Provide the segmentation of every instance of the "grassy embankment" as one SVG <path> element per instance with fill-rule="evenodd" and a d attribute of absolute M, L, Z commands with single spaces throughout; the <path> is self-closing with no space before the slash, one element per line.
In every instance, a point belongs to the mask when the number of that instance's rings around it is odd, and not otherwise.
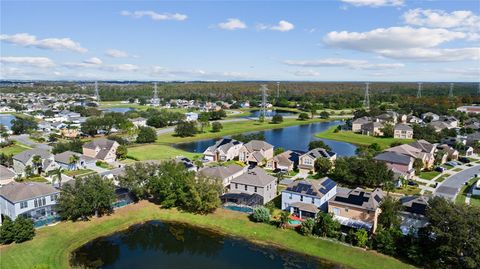
<path fill-rule="evenodd" d="M 160 220 L 181 222 L 208 229 L 227 235 L 240 237 L 260 244 L 273 245 L 289 250 L 313 256 L 354 268 L 415 268 L 393 258 L 371 251 L 367 251 L 318 238 L 301 236 L 296 231 L 279 229 L 271 225 L 250 222 L 245 214 L 220 209 L 212 215 L 200 215 L 180 212 L 176 210 L 164 210 L 153 204 L 143 201 L 142 202 L 119 209 L 112 215 L 85 222 L 62 222 L 54 226 L 47 227 L 37 230 L 37 235 L 33 240 L 19 244 L 15 244 L 0 247 L 0 267 L 12 269 L 39 268 L 69 268 L 69 253 L 89 241 L 101 236 L 125 229 L 134 224 L 152 220 Z"/>
<path fill-rule="evenodd" d="M 15 143 L 11 145 L 6 147 L 0 148 L 0 153 L 3 153 L 7 155 L 15 155 L 31 148 L 25 145 L 15 142 Z"/>
<path fill-rule="evenodd" d="M 358 145 L 369 145 L 375 143 L 379 144 L 382 149 L 388 148 L 392 143 L 396 142 L 404 144 L 415 141 L 411 139 L 401 139 L 378 137 L 370 136 L 359 134 L 354 133 L 351 131 L 340 131 L 335 133 L 336 127 L 332 127 L 327 130 L 323 132 L 314 135 L 319 138 L 334 140 L 339 141 L 346 142 Z"/>
<path fill-rule="evenodd" d="M 316 122 L 329 121 L 316 118 L 304 121 L 300 121 L 296 119 L 284 119 L 283 123 L 273 124 L 267 122 L 261 123 L 257 121 L 249 120 L 222 123 L 223 129 L 218 133 L 211 132 L 209 127 L 204 133 L 198 134 L 192 137 L 178 137 L 171 133 L 163 134 L 157 137 L 157 142 L 150 144 L 129 147 L 128 151 L 128 155 L 141 160 L 169 159 L 176 156 L 181 155 L 192 158 L 201 154 L 188 152 L 172 147 L 172 144 L 190 142 L 198 140 L 217 138 L 230 135 L 248 132 L 260 131 L 265 130 L 312 123 Z"/>
<path fill-rule="evenodd" d="M 476 178 L 472 178 L 466 185 L 463 185 L 458 194 L 455 201 L 458 204 L 464 204 L 468 193 L 471 193 L 471 190 L 474 184 L 480 179 Z M 470 205 L 475 206 L 479 206 L 480 208 L 480 196 L 471 196 L 470 201 Z"/>

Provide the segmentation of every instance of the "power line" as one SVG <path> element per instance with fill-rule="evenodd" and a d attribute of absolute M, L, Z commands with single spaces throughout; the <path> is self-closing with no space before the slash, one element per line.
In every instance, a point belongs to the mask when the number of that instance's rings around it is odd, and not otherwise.
<path fill-rule="evenodd" d="M 369 89 L 369 87 L 370 83 L 366 82 L 368 83 L 365 83 L 366 87 L 365 88 L 365 95 L 364 104 L 365 108 L 369 109 L 370 107 Z"/>
<path fill-rule="evenodd" d="M 262 105 L 261 116 L 263 116 L 263 118 L 266 118 L 266 106 L 267 90 L 268 90 L 267 85 L 263 84 L 260 89 L 262 92 Z"/>
<path fill-rule="evenodd" d="M 422 96 L 422 91 L 421 93 L 422 89 L 422 83 L 420 82 L 418 83 L 416 84 L 418 84 L 417 97 L 417 98 L 421 98 Z"/>

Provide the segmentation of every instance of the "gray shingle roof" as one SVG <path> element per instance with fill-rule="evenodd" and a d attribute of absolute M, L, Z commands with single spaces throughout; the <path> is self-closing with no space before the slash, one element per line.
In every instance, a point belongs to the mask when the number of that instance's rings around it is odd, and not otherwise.
<path fill-rule="evenodd" d="M 1 196 L 13 203 L 17 203 L 18 202 L 32 199 L 38 197 L 59 193 L 60 191 L 48 184 L 36 182 L 12 182 L 5 185 L 0 188 L 0 196 Z"/>
<path fill-rule="evenodd" d="M 43 149 L 38 148 L 34 148 L 34 149 L 27 150 L 13 156 L 13 159 L 19 161 L 24 164 L 26 164 L 33 156 L 37 155 L 44 159 L 50 158 L 52 155 L 53 154 L 48 151 Z"/>
<path fill-rule="evenodd" d="M 8 179 L 10 179 L 16 176 L 15 172 L 12 171 L 6 167 L 2 165 L 0 165 L 0 181 Z"/>
<path fill-rule="evenodd" d="M 396 124 L 394 128 L 396 130 L 412 131 L 413 131 L 413 128 L 408 125 L 404 124 Z"/>
<path fill-rule="evenodd" d="M 70 162 L 70 157 L 74 155 L 78 156 L 80 159 L 87 160 L 95 160 L 95 159 L 78 153 L 70 151 L 65 151 L 67 152 L 60 153 L 55 155 L 54 157 L 56 162 L 65 164 L 69 164 Z"/>
<path fill-rule="evenodd" d="M 253 167 L 255 168 L 250 169 L 245 173 L 236 178 L 232 179 L 231 183 L 237 183 L 247 185 L 262 187 L 264 187 L 269 184 L 276 181 L 277 180 L 276 178 L 272 176 L 267 174 L 264 170 L 258 167 Z"/>
<path fill-rule="evenodd" d="M 304 154 L 316 159 L 321 157 L 326 158 L 330 158 L 334 156 L 335 154 L 334 152 L 328 151 L 322 148 L 316 148 L 311 150 Z"/>
<path fill-rule="evenodd" d="M 249 152 L 256 151 L 264 150 L 265 151 L 273 148 L 273 145 L 261 140 L 252 140 L 245 144 L 244 145 L 247 149 Z"/>
<path fill-rule="evenodd" d="M 101 138 L 103 139 L 97 139 L 90 142 L 84 144 L 83 147 L 85 148 L 92 149 L 96 149 L 96 147 L 98 147 L 102 149 L 106 149 L 108 150 L 112 148 L 115 143 L 115 141 L 107 139 Z"/>
<path fill-rule="evenodd" d="M 375 160 L 388 162 L 407 165 L 412 161 L 412 157 L 394 152 L 383 152 L 374 157 Z"/>
<path fill-rule="evenodd" d="M 238 165 L 232 164 L 233 165 L 225 166 L 207 167 L 200 170 L 199 174 L 207 177 L 223 179 L 227 178 L 243 170 L 243 167 L 242 167 Z"/>

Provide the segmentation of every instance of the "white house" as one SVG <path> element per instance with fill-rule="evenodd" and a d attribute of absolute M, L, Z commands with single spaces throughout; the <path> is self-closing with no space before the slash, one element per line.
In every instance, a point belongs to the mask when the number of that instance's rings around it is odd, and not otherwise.
<path fill-rule="evenodd" d="M 327 201 L 336 195 L 337 183 L 329 178 L 324 178 L 320 180 L 305 180 L 295 181 L 282 191 L 282 201 L 281 206 L 282 210 L 286 210 L 295 215 L 301 218 L 314 218 L 318 212 L 322 211 L 326 212 L 328 210 L 327 205 Z"/>
<path fill-rule="evenodd" d="M 57 189 L 48 184 L 36 182 L 12 182 L 5 185 L 0 188 L 0 214 L 8 217 L 14 220 L 21 215 L 34 221 L 34 222 L 40 220 L 56 215 L 55 206 L 60 190 Z"/>
<path fill-rule="evenodd" d="M 130 120 L 137 128 L 141 127 L 145 127 L 147 124 L 147 119 L 141 117 L 137 117 L 137 118 L 130 119 Z"/>
<path fill-rule="evenodd" d="M 241 147 L 242 147 L 243 143 L 233 139 L 224 138 L 219 140 L 213 145 L 207 148 L 204 152 L 204 159 L 210 161 L 225 161 L 232 160 L 239 156 L 239 152 Z"/>
<path fill-rule="evenodd" d="M 186 121 L 190 122 L 191 121 L 197 121 L 198 119 L 198 115 L 199 117 L 198 113 L 192 112 L 187 112 L 189 113 L 185 113 L 186 119 Z"/>

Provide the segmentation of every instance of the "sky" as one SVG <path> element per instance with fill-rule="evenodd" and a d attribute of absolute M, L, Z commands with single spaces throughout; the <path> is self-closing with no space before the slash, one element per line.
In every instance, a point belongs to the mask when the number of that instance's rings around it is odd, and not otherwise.
<path fill-rule="evenodd" d="M 138 80 L 157 81 L 190 80 L 221 81 L 227 80 L 320 81 L 480 81 L 480 0 L 453 0 L 449 1 L 371 0 L 277 1 L 125 1 L 118 0 L 46 1 L 0 0 L 0 79 L 77 80 Z"/>

